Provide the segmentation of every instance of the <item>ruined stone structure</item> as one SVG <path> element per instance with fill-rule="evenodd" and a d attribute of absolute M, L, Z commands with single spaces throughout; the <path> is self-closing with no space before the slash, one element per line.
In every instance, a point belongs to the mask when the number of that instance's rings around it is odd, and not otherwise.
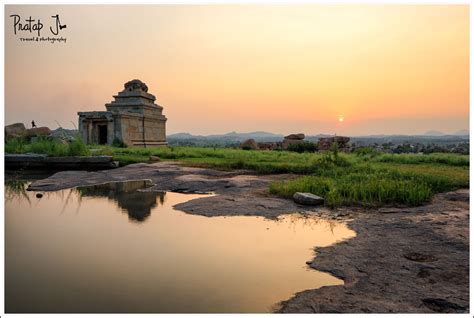
<path fill-rule="evenodd" d="M 124 90 L 120 92 L 115 96 L 113 101 L 105 105 L 107 111 L 78 112 L 79 118 L 79 131 L 84 141 L 89 144 L 104 144 L 123 143 L 129 146 L 140 146 L 144 147 L 153 146 L 167 145 L 166 138 L 166 122 L 167 118 L 162 114 L 163 107 L 159 105 L 155 104 L 156 97 L 148 92 L 147 84 L 135 79 L 124 84 Z"/>
<path fill-rule="evenodd" d="M 301 143 L 305 142 L 304 141 L 305 136 L 303 133 L 299 133 L 297 134 L 292 134 L 285 136 L 283 141 L 282 144 L 282 148 L 286 150 L 287 149 L 291 146 L 290 145 Z"/>

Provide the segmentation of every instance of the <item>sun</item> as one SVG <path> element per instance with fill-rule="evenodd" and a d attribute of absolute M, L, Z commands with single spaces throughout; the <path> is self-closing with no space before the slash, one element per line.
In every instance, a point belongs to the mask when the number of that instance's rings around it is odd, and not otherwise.
<path fill-rule="evenodd" d="M 344 122 L 344 117 L 343 116 L 339 116 L 338 119 L 339 122 Z"/>

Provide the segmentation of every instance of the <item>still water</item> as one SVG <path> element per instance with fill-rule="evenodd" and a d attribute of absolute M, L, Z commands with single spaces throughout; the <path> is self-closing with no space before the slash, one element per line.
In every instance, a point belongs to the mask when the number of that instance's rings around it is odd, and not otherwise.
<path fill-rule="evenodd" d="M 136 189 L 144 184 L 113 184 L 90 188 L 82 188 L 46 193 L 39 199 L 34 192 L 23 191 L 27 183 L 15 182 L 6 185 L 5 222 L 5 298 L 6 312 L 254 312 L 269 312 L 277 302 L 290 298 L 294 293 L 327 285 L 341 284 L 341 281 L 327 274 L 308 268 L 305 262 L 312 259 L 314 246 L 326 246 L 355 235 L 343 224 L 294 214 L 271 220 L 252 216 L 206 217 L 187 214 L 174 209 L 174 205 L 188 200 L 205 197 L 205 195 L 148 192 Z"/>

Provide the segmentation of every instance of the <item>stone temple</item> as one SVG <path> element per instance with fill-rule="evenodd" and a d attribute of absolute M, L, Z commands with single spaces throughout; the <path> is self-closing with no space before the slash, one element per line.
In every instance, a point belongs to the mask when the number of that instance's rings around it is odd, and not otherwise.
<path fill-rule="evenodd" d="M 129 146 L 139 146 L 143 147 L 167 145 L 166 138 L 166 122 L 167 118 L 162 114 L 163 107 L 159 105 L 155 104 L 156 97 L 148 92 L 148 88 L 146 84 L 139 80 L 135 79 L 124 84 L 124 89 L 115 96 L 113 101 L 105 105 L 107 111 L 78 112 L 79 118 L 79 128 L 80 134 L 85 142 L 89 144 L 110 144 L 123 143 Z"/>

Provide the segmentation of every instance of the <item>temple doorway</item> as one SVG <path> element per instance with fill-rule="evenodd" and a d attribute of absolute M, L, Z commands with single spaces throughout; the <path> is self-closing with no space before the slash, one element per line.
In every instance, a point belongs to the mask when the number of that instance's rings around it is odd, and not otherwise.
<path fill-rule="evenodd" d="M 98 143 L 101 144 L 107 144 L 107 125 L 98 125 Z"/>

